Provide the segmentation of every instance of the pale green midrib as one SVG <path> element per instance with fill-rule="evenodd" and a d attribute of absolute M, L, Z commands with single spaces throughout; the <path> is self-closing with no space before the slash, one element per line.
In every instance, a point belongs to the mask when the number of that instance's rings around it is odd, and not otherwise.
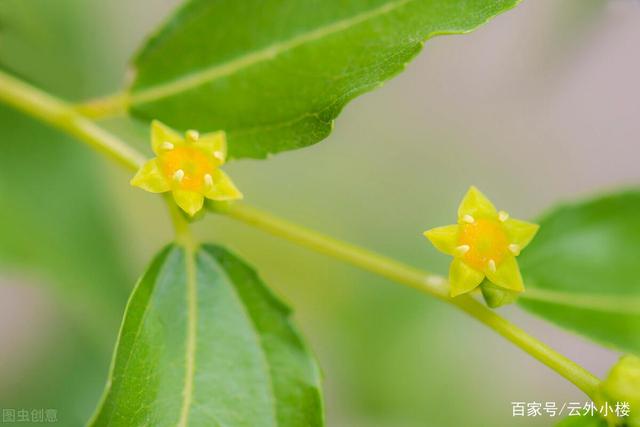
<path fill-rule="evenodd" d="M 415 0 L 400 0 L 385 4 L 379 7 L 333 23 L 296 36 L 287 41 L 276 43 L 259 50 L 249 53 L 225 63 L 210 67 L 174 80 L 170 82 L 133 92 L 130 98 L 131 104 L 144 104 L 176 94 L 211 82 L 264 61 L 270 60 L 283 53 L 309 42 L 315 41 L 350 28 L 357 25 L 391 12 Z"/>
<path fill-rule="evenodd" d="M 279 426 L 277 418 L 278 413 L 276 401 L 276 397 L 272 371 L 266 355 L 266 352 L 263 341 L 256 329 L 253 319 L 244 304 L 243 301 L 234 285 L 235 282 L 230 278 L 226 270 L 218 265 L 214 259 L 215 257 L 205 250 L 200 253 L 202 253 L 206 262 L 209 263 L 213 270 L 218 270 L 229 285 L 231 291 L 231 295 L 235 298 L 238 305 L 243 312 L 248 322 L 251 326 L 250 330 L 254 338 L 257 347 L 261 349 L 259 353 L 268 378 L 268 386 L 270 391 L 269 395 L 272 409 L 272 425 L 275 427 Z"/>
<path fill-rule="evenodd" d="M 187 294 L 187 336 L 185 360 L 185 381 L 182 395 L 183 399 L 181 407 L 180 416 L 177 427 L 188 427 L 189 415 L 193 399 L 193 393 L 195 370 L 195 361 L 197 334 L 197 283 L 195 262 L 195 254 L 193 248 L 184 248 L 187 277 L 187 284 L 186 288 Z"/>
<path fill-rule="evenodd" d="M 634 296 L 610 295 L 605 295 L 565 292 L 561 291 L 528 287 L 519 299 L 526 300 L 554 303 L 572 307 L 607 312 L 622 313 L 634 315 L 640 315 L 640 297 Z"/>

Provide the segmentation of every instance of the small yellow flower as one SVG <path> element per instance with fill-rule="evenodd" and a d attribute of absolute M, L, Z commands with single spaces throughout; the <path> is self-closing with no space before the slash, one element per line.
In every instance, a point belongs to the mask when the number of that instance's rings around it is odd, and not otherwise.
<path fill-rule="evenodd" d="M 434 228 L 423 233 L 439 251 L 454 257 L 449 269 L 449 279 L 452 297 L 472 291 L 486 278 L 498 287 L 517 292 L 525 291 L 523 282 L 516 259 L 522 249 L 528 245 L 535 235 L 539 227 L 538 225 L 510 218 L 505 211 L 497 211 L 494 206 L 477 188 L 472 186 L 463 199 L 458 208 L 458 224 Z"/>
<path fill-rule="evenodd" d="M 197 131 L 187 131 L 184 137 L 158 121 L 152 121 L 151 143 L 152 148 L 157 157 L 147 162 L 130 181 L 131 185 L 136 186 L 153 193 L 172 192 L 175 201 L 179 207 L 192 216 L 202 209 L 204 198 L 219 201 L 242 199 L 242 195 L 229 178 L 220 168 L 225 162 L 227 155 L 226 134 L 222 131 L 199 135 Z"/>

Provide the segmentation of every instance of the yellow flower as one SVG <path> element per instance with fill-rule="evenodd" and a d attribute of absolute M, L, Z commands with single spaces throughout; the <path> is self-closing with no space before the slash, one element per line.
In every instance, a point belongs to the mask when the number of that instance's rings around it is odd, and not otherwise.
<path fill-rule="evenodd" d="M 147 162 L 130 181 L 131 185 L 136 186 L 153 193 L 172 191 L 173 197 L 179 207 L 192 216 L 201 210 L 205 197 L 212 200 L 225 201 L 241 199 L 242 195 L 229 178 L 220 168 L 225 162 L 227 155 L 226 134 L 222 131 L 199 135 L 197 131 L 187 131 L 184 137 L 158 121 L 152 121 L 151 143 L 152 148 L 157 157 Z"/>
<path fill-rule="evenodd" d="M 497 286 L 511 291 L 520 292 L 524 291 L 523 282 L 516 259 L 522 249 L 528 245 L 535 235 L 539 227 L 538 225 L 510 218 L 505 211 L 497 211 L 494 206 L 477 188 L 472 186 L 463 199 L 458 208 L 458 224 L 434 228 L 423 233 L 439 251 L 454 257 L 449 269 L 449 279 L 452 297 L 472 291 L 486 278 Z"/>

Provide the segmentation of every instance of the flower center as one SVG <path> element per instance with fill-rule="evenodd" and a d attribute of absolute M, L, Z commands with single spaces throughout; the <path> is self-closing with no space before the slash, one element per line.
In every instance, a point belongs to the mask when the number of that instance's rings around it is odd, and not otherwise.
<path fill-rule="evenodd" d="M 497 220 L 487 219 L 476 219 L 474 222 L 462 224 L 459 239 L 459 244 L 469 247 L 461 258 L 469 265 L 478 270 L 494 269 L 503 260 L 509 249 L 509 242 L 506 234 L 501 224 Z"/>
<path fill-rule="evenodd" d="M 166 152 L 160 156 L 160 160 L 163 172 L 168 179 L 174 181 L 180 189 L 192 191 L 201 191 L 206 184 L 207 178 L 214 171 L 218 164 L 215 158 L 196 147 L 182 146 Z"/>

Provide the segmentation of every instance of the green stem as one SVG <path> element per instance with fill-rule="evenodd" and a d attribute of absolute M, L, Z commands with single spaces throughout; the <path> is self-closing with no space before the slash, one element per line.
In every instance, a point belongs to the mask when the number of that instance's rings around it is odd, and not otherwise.
<path fill-rule="evenodd" d="M 98 98 L 76 105 L 74 110 L 85 116 L 94 119 L 101 119 L 125 114 L 129 100 L 128 94 L 123 92 L 124 93 L 118 93 L 101 98 Z"/>
<path fill-rule="evenodd" d="M 599 380 L 583 368 L 539 341 L 469 296 L 450 298 L 445 279 L 359 247 L 343 242 L 283 220 L 245 205 L 215 204 L 216 209 L 231 217 L 306 247 L 352 264 L 358 267 L 433 296 L 460 308 L 563 376 L 594 399 Z M 70 105 L 5 73 L 0 71 L 0 100 L 24 112 L 74 136 L 129 169 L 137 170 L 144 161 L 144 157 L 119 139 L 80 114 Z M 186 220 L 170 200 L 170 208 L 178 239 L 188 250 L 194 250 L 195 244 Z"/>
<path fill-rule="evenodd" d="M 197 248 L 197 243 L 193 235 L 188 221 L 183 213 L 168 195 L 164 197 L 166 202 L 176 235 L 176 242 L 184 247 L 189 251 L 193 251 Z"/>
<path fill-rule="evenodd" d="M 137 170 L 144 160 L 142 156 L 118 138 L 100 127 L 76 111 L 68 104 L 26 83 L 0 71 L 0 100 L 73 136 L 126 167 L 132 170 Z"/>
<path fill-rule="evenodd" d="M 398 282 L 445 301 L 451 301 L 447 284 L 444 278 L 418 269 L 360 247 L 333 238 L 276 217 L 270 214 L 244 204 L 212 203 L 209 205 L 216 211 L 252 226 L 310 249 L 338 259 L 396 282 Z"/>
<path fill-rule="evenodd" d="M 468 295 L 453 298 L 449 296 L 448 286 L 444 278 L 410 266 L 371 251 L 338 240 L 314 231 L 286 221 L 270 214 L 242 204 L 213 204 L 214 210 L 239 221 L 318 252 L 338 259 L 445 301 L 457 307 L 478 320 L 552 369 L 574 384 L 593 399 L 600 380 L 577 364 L 525 332 Z"/>

